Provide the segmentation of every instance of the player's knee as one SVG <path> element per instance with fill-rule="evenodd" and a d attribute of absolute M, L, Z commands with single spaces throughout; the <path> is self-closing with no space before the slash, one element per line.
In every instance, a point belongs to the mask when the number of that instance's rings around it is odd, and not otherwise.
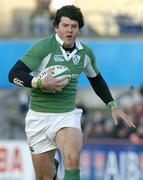
<path fill-rule="evenodd" d="M 79 166 L 79 162 L 80 158 L 79 160 L 80 154 L 80 153 L 76 151 L 70 151 L 66 153 L 65 157 L 66 165 L 71 168 L 74 167 L 72 168 L 77 167 Z"/>

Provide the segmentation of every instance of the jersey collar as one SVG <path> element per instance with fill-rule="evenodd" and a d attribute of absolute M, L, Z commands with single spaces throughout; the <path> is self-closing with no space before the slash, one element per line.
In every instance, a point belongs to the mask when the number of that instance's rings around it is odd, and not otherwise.
<path fill-rule="evenodd" d="M 76 48 L 79 50 L 83 49 L 83 46 L 82 45 L 78 39 L 75 40 Z M 58 35 L 57 32 L 55 36 L 55 37 L 57 41 L 58 41 L 61 46 L 63 46 L 64 42 Z"/>

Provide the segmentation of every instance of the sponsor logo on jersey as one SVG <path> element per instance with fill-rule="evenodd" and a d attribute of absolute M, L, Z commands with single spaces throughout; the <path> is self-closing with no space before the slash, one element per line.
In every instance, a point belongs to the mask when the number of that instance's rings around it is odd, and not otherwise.
<path fill-rule="evenodd" d="M 62 55 L 54 55 L 54 61 L 57 62 L 63 62 L 64 60 L 64 56 Z"/>
<path fill-rule="evenodd" d="M 24 83 L 24 82 L 17 78 L 14 78 L 13 82 L 17 85 L 22 86 L 25 86 L 23 85 Z"/>
<path fill-rule="evenodd" d="M 79 77 L 79 72 L 78 74 L 74 74 L 74 72 L 71 76 L 72 79 L 75 79 Z"/>
<path fill-rule="evenodd" d="M 72 58 L 72 60 L 75 66 L 76 65 L 78 64 L 80 60 L 80 56 L 78 55 L 74 55 Z"/>

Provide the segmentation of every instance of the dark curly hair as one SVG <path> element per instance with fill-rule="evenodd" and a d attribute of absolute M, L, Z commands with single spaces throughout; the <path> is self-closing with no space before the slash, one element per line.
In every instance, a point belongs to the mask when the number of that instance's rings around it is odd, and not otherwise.
<path fill-rule="evenodd" d="M 58 27 L 59 23 L 60 23 L 61 19 L 63 16 L 66 17 L 67 17 L 78 22 L 80 30 L 84 25 L 84 19 L 81 11 L 80 8 L 77 7 L 73 5 L 67 5 L 65 6 L 64 6 L 57 10 L 54 21 L 53 23 L 54 27 Z"/>

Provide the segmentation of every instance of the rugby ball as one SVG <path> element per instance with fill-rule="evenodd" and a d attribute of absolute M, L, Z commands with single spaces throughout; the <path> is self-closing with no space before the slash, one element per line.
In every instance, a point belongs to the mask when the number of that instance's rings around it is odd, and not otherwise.
<path fill-rule="evenodd" d="M 49 69 L 53 70 L 52 71 L 52 76 L 57 79 L 57 78 L 66 77 L 69 79 L 71 78 L 71 72 L 68 68 L 68 67 L 61 65 L 56 65 L 48 67 L 41 72 L 38 76 L 41 80 L 42 79 L 46 76 L 47 76 Z"/>
<path fill-rule="evenodd" d="M 57 78 L 55 79 L 66 77 L 68 78 L 67 85 L 71 78 L 71 72 L 68 68 L 68 67 L 61 65 L 55 65 L 53 66 L 48 67 L 42 71 L 41 72 L 38 76 L 41 80 L 42 79 L 49 74 L 48 73 L 49 69 L 53 70 L 52 71 L 52 74 L 53 78 Z M 42 89 L 41 90 L 48 93 L 52 91 L 50 91 Z"/>

